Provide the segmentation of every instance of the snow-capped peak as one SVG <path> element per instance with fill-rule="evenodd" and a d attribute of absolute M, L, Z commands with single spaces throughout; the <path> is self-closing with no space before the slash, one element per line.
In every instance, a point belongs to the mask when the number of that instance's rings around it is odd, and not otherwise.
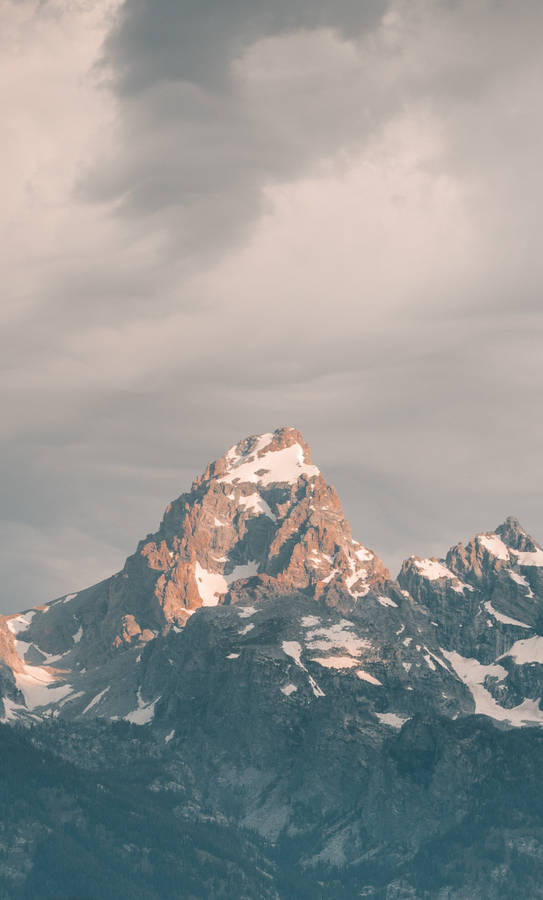
<path fill-rule="evenodd" d="M 225 483 L 252 483 L 264 486 L 276 483 L 294 484 L 302 475 L 311 478 L 321 475 L 319 469 L 311 464 L 309 449 L 299 432 L 291 427 L 279 428 L 273 433 L 266 433 L 248 438 L 233 446 L 224 457 L 224 472 L 217 477 L 217 481 Z"/>

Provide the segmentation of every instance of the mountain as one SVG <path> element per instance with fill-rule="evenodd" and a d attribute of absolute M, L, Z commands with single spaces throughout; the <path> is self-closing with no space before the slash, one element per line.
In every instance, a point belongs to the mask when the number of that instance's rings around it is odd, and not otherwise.
<path fill-rule="evenodd" d="M 383 668 L 388 659 L 400 681 L 406 678 L 401 663 L 414 663 L 413 651 L 405 642 L 399 657 L 389 642 L 400 628 L 417 635 L 421 613 L 390 579 L 389 573 L 376 554 L 353 538 L 336 493 L 311 462 L 310 452 L 298 430 L 285 428 L 239 442 L 195 480 L 191 489 L 168 506 L 158 531 L 141 542 L 120 573 L 95 586 L 6 619 L 0 624 L 0 650 L 5 667 L 4 719 L 51 714 L 75 718 L 85 716 L 122 717 L 143 725 L 153 717 L 163 674 L 153 673 L 156 658 L 164 662 L 163 643 L 176 646 L 175 656 L 191 652 L 191 638 L 175 638 L 202 607 L 206 608 L 205 628 L 219 621 L 224 634 L 227 620 L 236 631 L 238 645 L 254 644 L 262 616 L 249 620 L 253 606 L 277 604 L 288 623 L 276 636 L 272 651 L 279 649 L 285 671 L 293 667 L 308 637 L 323 667 L 355 671 L 355 677 L 372 685 L 379 679 L 364 666 Z M 314 695 L 320 695 L 315 675 L 305 679 Z M 210 615 L 210 606 L 228 609 L 221 617 Z M 310 604 L 304 622 L 294 611 Z M 357 623 L 341 618 L 357 610 Z"/>
<path fill-rule="evenodd" d="M 426 608 L 435 624 L 435 634 L 444 656 L 472 694 L 476 712 L 511 725 L 543 724 L 543 712 L 539 706 L 543 692 L 543 551 L 514 518 L 510 517 L 494 531 L 477 535 L 465 545 L 461 543 L 450 549 L 445 559 L 421 559 L 412 557 L 403 564 L 398 581 L 417 602 Z"/>
<path fill-rule="evenodd" d="M 37 884 L 46 884 L 51 898 L 123 896 L 161 897 L 313 897 L 454 898 L 543 897 L 543 827 L 539 775 L 543 761 L 543 551 L 514 518 L 451 549 L 443 559 L 408 558 L 395 581 L 375 553 L 353 538 L 337 495 L 312 461 L 309 448 L 295 428 L 284 428 L 240 441 L 195 480 L 190 490 L 168 505 L 158 530 L 141 541 L 121 572 L 101 583 L 0 621 L 0 692 L 3 706 L 0 751 L 9 763 L 2 775 L 7 822 L 0 844 L 0 877 L 10 898 L 36 897 Z M 63 852 L 69 830 L 73 862 L 66 868 Z M 151 833 L 142 825 L 148 813 Z"/>

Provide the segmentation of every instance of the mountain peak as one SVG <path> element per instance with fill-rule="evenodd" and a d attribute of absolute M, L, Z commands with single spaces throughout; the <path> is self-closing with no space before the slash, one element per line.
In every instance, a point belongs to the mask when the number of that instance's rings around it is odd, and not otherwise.
<path fill-rule="evenodd" d="M 253 484 L 259 486 L 265 486 L 273 484 L 294 484 L 302 475 L 309 479 L 320 475 L 319 469 L 311 463 L 311 452 L 301 433 L 293 426 L 283 426 L 272 432 L 249 436 L 231 447 L 224 456 L 210 464 L 201 478 L 196 480 L 195 486 L 212 480 L 226 484 Z"/>
<path fill-rule="evenodd" d="M 309 448 L 297 428 L 282 427 L 270 432 L 244 438 L 208 467 L 188 491 L 169 504 L 158 530 L 141 541 L 121 572 L 98 585 L 63 598 L 5 624 L 4 637 L 14 670 L 19 663 L 26 668 L 16 684 L 28 682 L 37 697 L 40 683 L 58 676 L 43 667 L 62 660 L 62 678 L 79 685 L 79 672 L 85 672 L 85 685 L 92 676 L 96 697 L 102 694 L 106 663 L 115 672 L 125 654 L 133 654 L 136 668 L 143 647 L 165 632 L 182 627 L 200 607 L 282 601 L 316 602 L 321 610 L 334 608 L 346 614 L 372 591 L 379 597 L 389 580 L 389 573 L 374 552 L 354 540 L 337 495 L 312 462 Z M 395 601 L 368 598 L 369 609 L 377 603 L 395 608 Z M 107 675 L 108 703 L 113 704 L 112 673 Z M 19 695 L 12 684 L 12 702 L 19 702 Z M 138 706 L 137 716 L 146 716 L 146 710 Z M 16 635 L 24 629 L 25 641 Z M 66 688 L 63 680 L 58 691 Z"/>
<path fill-rule="evenodd" d="M 158 529 L 143 540 L 120 572 L 102 583 L 0 622 L 0 659 L 3 663 L 4 720 L 53 713 L 71 718 L 100 715 L 144 725 L 165 714 L 171 684 L 177 692 L 174 647 L 184 647 L 192 660 L 185 674 L 192 678 L 195 659 L 202 672 L 217 671 L 219 682 L 235 659 L 253 676 L 253 659 L 270 662 L 265 677 L 281 677 L 275 684 L 281 703 L 293 693 L 318 698 L 332 693 L 330 683 L 323 689 L 310 672 L 313 665 L 352 676 L 376 690 L 376 718 L 394 728 L 417 707 L 416 691 L 430 679 L 434 685 L 431 702 L 451 713 L 473 708 L 512 724 L 543 723 L 543 713 L 533 702 L 531 669 L 525 685 L 514 675 L 507 687 L 507 704 L 501 704 L 507 670 L 503 656 L 541 662 L 539 605 L 543 592 L 543 553 L 514 518 L 451 549 L 445 559 L 409 557 L 395 585 L 377 555 L 354 539 L 335 490 L 312 462 L 309 448 L 299 430 L 289 426 L 242 439 L 208 467 L 189 489 L 170 504 Z M 220 632 L 218 645 L 207 645 L 214 627 Z M 501 680 L 487 687 L 486 673 Z"/>
<path fill-rule="evenodd" d="M 504 522 L 495 529 L 495 532 L 509 548 L 520 551 L 535 551 L 537 548 L 537 544 L 529 534 L 525 531 L 516 517 L 508 516 Z"/>
<path fill-rule="evenodd" d="M 191 493 L 183 495 L 168 507 L 159 535 L 153 536 L 152 549 L 164 538 L 168 553 L 162 556 L 170 571 L 178 559 L 183 566 L 197 566 L 195 591 L 190 589 L 182 605 L 188 609 L 225 601 L 234 602 L 242 594 L 252 593 L 254 599 L 261 594 L 298 592 L 329 600 L 333 604 L 352 603 L 367 593 L 373 584 L 383 584 L 389 573 L 375 555 L 353 539 L 337 494 L 311 460 L 311 452 L 300 431 L 291 426 L 283 426 L 274 431 L 250 436 L 233 445 L 224 455 L 209 465 L 203 475 L 194 481 Z M 188 574 L 183 580 L 184 585 L 194 585 L 194 579 Z M 206 583 L 221 586 L 207 594 Z"/>

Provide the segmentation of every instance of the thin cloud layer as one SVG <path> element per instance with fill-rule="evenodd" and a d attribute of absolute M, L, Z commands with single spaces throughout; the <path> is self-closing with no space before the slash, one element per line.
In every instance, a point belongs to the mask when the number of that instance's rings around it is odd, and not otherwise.
<path fill-rule="evenodd" d="M 9 2 L 3 101 L 11 127 L 1 152 L 8 177 L 3 223 L 3 441 L 2 547 L 6 610 L 31 605 L 108 575 L 159 518 L 163 507 L 210 460 L 243 435 L 293 422 L 306 433 L 316 461 L 339 490 L 357 537 L 374 547 L 394 571 L 406 553 L 441 553 L 453 542 L 515 513 L 542 538 L 539 400 L 541 389 L 538 223 L 543 129 L 538 114 L 542 78 L 539 43 L 543 14 L 540 4 L 507 2 L 273 3 L 140 2 L 87 4 Z"/>

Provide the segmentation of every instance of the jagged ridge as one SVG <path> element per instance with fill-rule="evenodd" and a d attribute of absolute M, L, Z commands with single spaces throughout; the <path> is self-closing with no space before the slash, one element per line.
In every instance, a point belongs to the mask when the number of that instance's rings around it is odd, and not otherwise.
<path fill-rule="evenodd" d="M 543 551 L 512 517 L 496 529 L 452 548 L 444 559 L 408 559 L 395 583 L 375 553 L 354 540 L 336 493 L 312 462 L 309 448 L 296 428 L 284 427 L 270 433 L 245 438 L 209 466 L 188 491 L 168 506 L 158 531 L 142 541 L 121 572 L 100 584 L 16 616 L 5 617 L 0 624 L 4 721 L 49 714 L 70 718 L 121 717 L 140 725 L 163 720 L 164 729 L 172 723 L 162 714 L 195 663 L 194 646 L 203 626 L 208 640 L 218 627 L 224 652 L 212 662 L 220 679 L 237 659 L 257 659 L 262 667 L 272 662 L 275 674 L 271 682 L 283 702 L 309 703 L 336 692 L 335 678 L 347 679 L 368 702 L 378 723 L 395 727 L 429 706 L 449 716 L 476 711 L 508 725 L 543 724 L 539 701 L 542 691 L 543 653 L 539 636 L 543 590 Z"/>

